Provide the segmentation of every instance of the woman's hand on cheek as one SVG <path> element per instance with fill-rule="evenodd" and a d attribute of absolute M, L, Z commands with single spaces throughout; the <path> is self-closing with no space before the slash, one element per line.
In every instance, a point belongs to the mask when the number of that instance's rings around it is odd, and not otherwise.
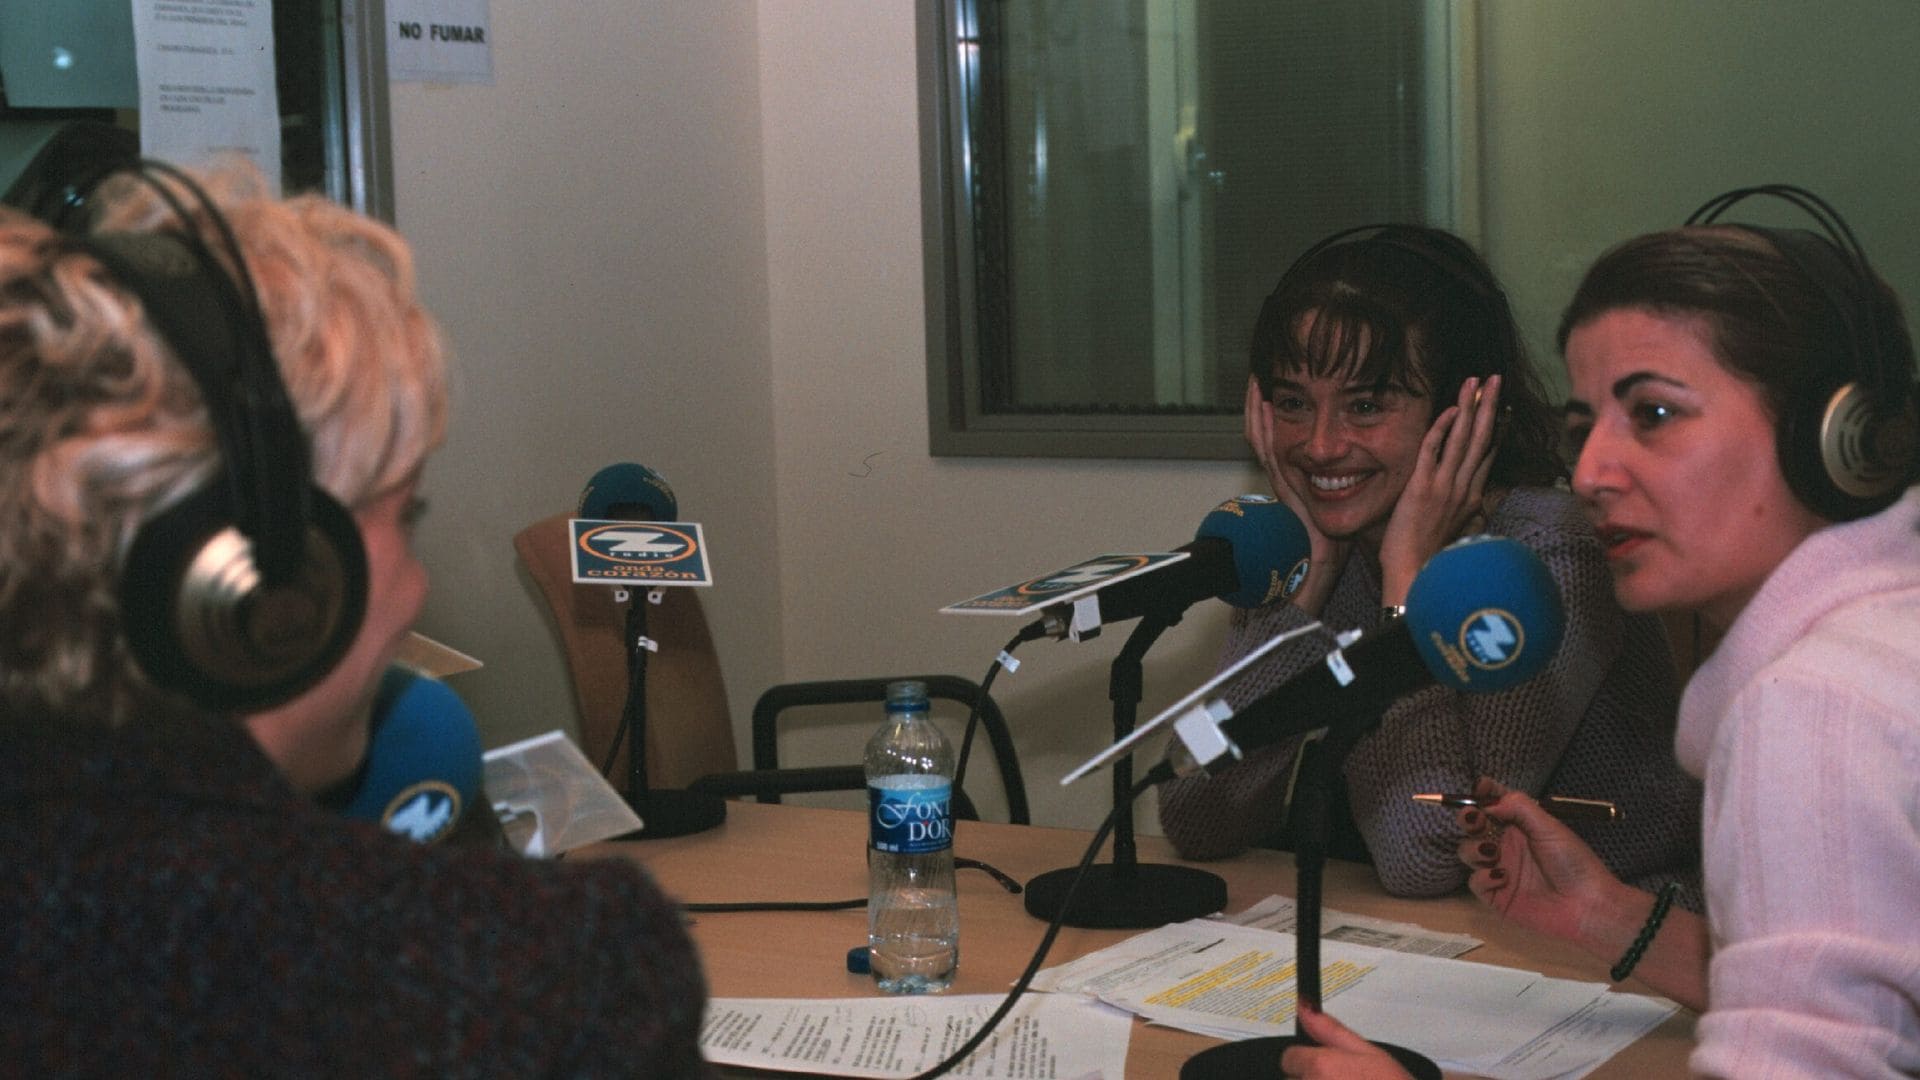
<path fill-rule="evenodd" d="M 1286 481 L 1276 447 L 1274 410 L 1271 402 L 1263 392 L 1257 377 L 1249 376 L 1244 405 L 1243 433 L 1256 461 L 1261 467 L 1275 496 L 1285 502 L 1304 519 L 1298 496 Z"/>
<path fill-rule="evenodd" d="M 1412 475 L 1396 504 L 1381 542 L 1382 603 L 1401 604 L 1415 575 L 1435 553 L 1459 536 L 1481 509 L 1493 457 L 1500 377 L 1496 375 L 1483 382 L 1472 377 L 1462 384 L 1458 403 L 1441 412 L 1421 443 Z"/>
<path fill-rule="evenodd" d="M 1350 543 L 1326 537 L 1315 525 L 1307 510 L 1304 496 L 1293 487 L 1288 471 L 1283 467 L 1275 436 L 1276 424 L 1273 405 L 1261 390 L 1258 380 L 1250 376 L 1245 404 L 1244 435 L 1267 478 L 1274 495 L 1292 510 L 1302 523 L 1310 541 L 1308 574 L 1289 602 L 1317 618 L 1331 592 L 1350 551 Z"/>

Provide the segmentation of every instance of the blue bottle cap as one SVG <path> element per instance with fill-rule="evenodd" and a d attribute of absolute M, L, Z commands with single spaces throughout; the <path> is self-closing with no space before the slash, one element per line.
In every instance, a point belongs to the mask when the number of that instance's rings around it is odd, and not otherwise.
<path fill-rule="evenodd" d="M 846 958 L 846 967 L 848 972 L 856 974 L 870 974 L 870 955 L 869 946 L 861 945 L 848 950 Z"/>

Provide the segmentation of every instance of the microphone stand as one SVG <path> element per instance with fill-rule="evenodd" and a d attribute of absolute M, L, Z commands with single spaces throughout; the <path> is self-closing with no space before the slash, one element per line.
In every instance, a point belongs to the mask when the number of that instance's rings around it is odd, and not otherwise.
<path fill-rule="evenodd" d="M 1332 833 L 1330 796 L 1335 775 L 1347 754 L 1372 725 L 1335 725 L 1324 738 L 1304 745 L 1293 807 L 1296 877 L 1296 1000 L 1318 1011 L 1322 1008 L 1321 905 L 1323 875 Z M 1225 1043 L 1194 1055 L 1183 1065 L 1180 1080 L 1260 1080 L 1283 1077 L 1279 1063 L 1283 1051 L 1295 1045 L 1317 1045 L 1300 1024 L 1296 1008 L 1296 1033 L 1291 1036 L 1272 1036 Z M 1441 1080 L 1442 1073 L 1434 1061 L 1407 1048 L 1375 1041 L 1373 1045 L 1389 1053 L 1415 1080 Z"/>
<path fill-rule="evenodd" d="M 1057 915 L 1065 925 L 1083 928 L 1148 928 L 1207 915 L 1225 909 L 1227 898 L 1226 882 L 1217 875 L 1189 867 L 1138 863 L 1132 817 L 1131 754 L 1116 759 L 1112 769 L 1114 801 L 1113 862 L 1087 866 L 1084 887 L 1072 890 L 1078 867 L 1048 871 L 1027 882 L 1024 904 L 1030 915 L 1051 922 Z M 1111 666 L 1110 681 L 1115 742 L 1125 739 L 1133 730 L 1143 686 L 1142 657 L 1161 633 L 1180 620 L 1178 615 L 1144 615 Z"/>
<path fill-rule="evenodd" d="M 628 683 L 621 724 L 628 737 L 629 769 L 627 801 L 643 823 L 641 828 L 614 838 L 621 840 L 647 840 L 694 834 L 719 826 L 727 816 L 723 798 L 703 792 L 676 789 L 650 790 L 646 777 L 646 664 L 653 643 L 646 634 L 646 610 L 650 602 L 630 588 L 625 633 L 628 658 Z"/>

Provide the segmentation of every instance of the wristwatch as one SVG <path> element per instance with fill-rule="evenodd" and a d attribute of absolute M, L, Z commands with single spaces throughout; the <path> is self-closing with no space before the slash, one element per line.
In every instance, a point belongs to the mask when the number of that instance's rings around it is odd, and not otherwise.
<path fill-rule="evenodd" d="M 1406 607 L 1403 603 L 1399 605 L 1382 605 L 1381 610 L 1381 620 L 1383 624 L 1403 618 L 1406 612 Z"/>

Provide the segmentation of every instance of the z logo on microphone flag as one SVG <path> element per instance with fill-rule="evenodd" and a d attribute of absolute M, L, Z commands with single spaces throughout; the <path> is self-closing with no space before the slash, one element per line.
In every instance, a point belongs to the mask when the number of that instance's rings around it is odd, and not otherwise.
<path fill-rule="evenodd" d="M 579 584 L 708 586 L 713 583 L 712 569 L 706 557 L 703 533 L 698 523 L 616 521 L 592 519 L 570 519 L 574 582 Z"/>
<path fill-rule="evenodd" d="M 940 613 L 1025 615 L 1054 604 L 1075 600 L 1121 580 L 1188 558 L 1188 552 L 1107 554 L 942 608 Z"/>

